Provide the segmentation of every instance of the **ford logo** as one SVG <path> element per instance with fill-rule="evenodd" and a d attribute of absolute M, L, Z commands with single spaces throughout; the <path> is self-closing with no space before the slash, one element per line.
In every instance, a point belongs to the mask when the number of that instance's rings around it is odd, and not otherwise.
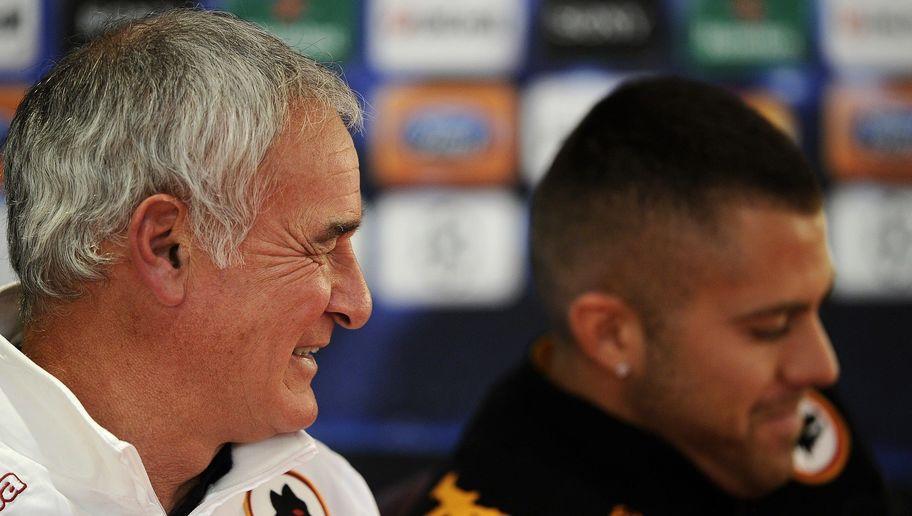
<path fill-rule="evenodd" d="M 900 110 L 893 109 L 870 112 L 857 115 L 853 121 L 853 136 L 862 147 L 868 150 L 885 153 L 907 153 L 912 151 L 912 109 L 904 109 Z"/>
<path fill-rule="evenodd" d="M 404 139 L 407 145 L 416 152 L 443 157 L 461 157 L 482 151 L 491 139 L 491 130 L 485 116 L 465 110 L 447 109 L 437 109 L 420 112 L 405 124 Z"/>

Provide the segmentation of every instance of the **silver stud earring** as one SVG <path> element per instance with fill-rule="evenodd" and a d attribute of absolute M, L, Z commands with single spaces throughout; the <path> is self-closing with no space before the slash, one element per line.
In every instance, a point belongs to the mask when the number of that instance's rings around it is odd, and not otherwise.
<path fill-rule="evenodd" d="M 624 362 L 619 362 L 615 367 L 615 372 L 619 379 L 623 379 L 626 378 L 630 371 L 630 367 L 628 363 Z"/>

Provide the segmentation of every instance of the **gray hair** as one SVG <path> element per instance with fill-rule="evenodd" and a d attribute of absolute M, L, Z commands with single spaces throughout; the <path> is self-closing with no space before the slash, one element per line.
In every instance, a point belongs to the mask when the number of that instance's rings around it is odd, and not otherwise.
<path fill-rule="evenodd" d="M 271 143 L 285 127 L 290 109 L 298 103 L 314 101 L 336 112 L 350 128 L 360 128 L 362 114 L 357 97 L 338 76 L 252 24 L 225 13 L 177 9 L 120 25 L 62 59 L 46 76 L 29 90 L 11 125 L 3 159 L 8 208 L 8 237 L 11 263 L 22 283 L 22 316 L 30 317 L 39 300 L 74 299 L 84 293 L 84 284 L 105 278 L 105 266 L 117 259 L 100 248 L 106 240 L 122 246 L 132 212 L 143 199 L 155 193 L 171 194 L 189 205 L 189 220 L 195 240 L 221 269 L 241 261 L 237 246 L 244 240 L 268 192 L 270 180 L 255 173 Z"/>

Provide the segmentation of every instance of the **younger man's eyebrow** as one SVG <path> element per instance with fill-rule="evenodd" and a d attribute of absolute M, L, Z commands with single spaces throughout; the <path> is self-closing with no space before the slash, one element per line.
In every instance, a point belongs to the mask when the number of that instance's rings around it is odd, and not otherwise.
<path fill-rule="evenodd" d="M 745 321 L 754 318 L 777 315 L 783 313 L 790 314 L 797 313 L 812 309 L 812 304 L 805 301 L 787 301 L 782 303 L 759 309 L 736 317 L 736 320 Z M 834 282 L 832 279 L 825 294 L 821 299 L 821 302 L 825 302 L 831 297 L 834 287 Z"/>

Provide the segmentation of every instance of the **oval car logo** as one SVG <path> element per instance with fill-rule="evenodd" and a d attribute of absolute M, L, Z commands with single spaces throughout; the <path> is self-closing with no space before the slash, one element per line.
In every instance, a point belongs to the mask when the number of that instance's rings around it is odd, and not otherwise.
<path fill-rule="evenodd" d="M 898 153 L 909 153 L 912 149 L 912 110 L 906 109 L 880 110 L 857 115 L 853 123 L 855 139 L 867 150 L 891 154 Z"/>
<path fill-rule="evenodd" d="M 446 108 L 421 111 L 405 124 L 403 136 L 406 144 L 417 152 L 448 158 L 461 157 L 483 151 L 487 146 L 491 138 L 489 123 L 484 116 L 465 109 Z"/>

